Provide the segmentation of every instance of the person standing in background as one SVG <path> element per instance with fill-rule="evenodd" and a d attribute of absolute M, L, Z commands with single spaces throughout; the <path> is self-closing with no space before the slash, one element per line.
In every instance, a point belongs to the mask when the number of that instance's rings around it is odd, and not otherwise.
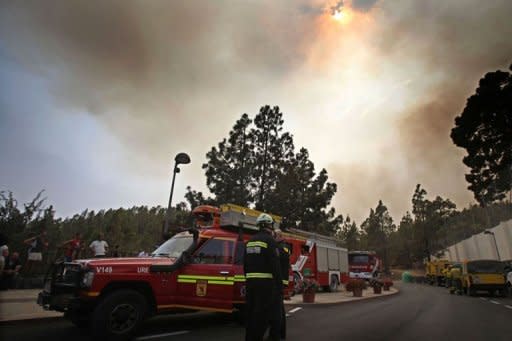
<path fill-rule="evenodd" d="M 105 257 L 108 250 L 108 243 L 104 240 L 103 239 L 103 235 L 104 234 L 100 233 L 98 235 L 98 239 L 93 241 L 89 246 L 89 247 L 92 251 L 95 258 L 103 258 Z"/>
<path fill-rule="evenodd" d="M 112 257 L 120 257 L 119 249 L 119 245 L 115 245 L 112 251 Z"/>
<path fill-rule="evenodd" d="M 74 260 L 79 258 L 79 254 L 82 246 L 81 235 L 80 233 L 76 233 L 74 239 L 69 240 L 63 243 L 62 246 L 66 248 L 65 253 L 65 261 L 67 262 L 71 262 Z"/>
<path fill-rule="evenodd" d="M 18 252 L 14 252 L 10 255 L 7 248 L 7 252 L 5 257 L 5 266 L 0 276 L 0 290 L 5 290 L 15 288 L 15 284 L 20 270 L 22 266 L 20 261 Z"/>
<path fill-rule="evenodd" d="M 29 245 L 27 262 L 25 266 L 24 273 L 28 274 L 32 272 L 35 266 L 42 263 L 43 258 L 42 255 L 43 251 L 48 247 L 48 243 L 46 229 L 42 229 L 40 234 L 24 240 L 24 244 Z"/>
<path fill-rule="evenodd" d="M 270 333 L 269 335 L 271 339 L 275 339 L 286 340 L 286 315 L 284 305 L 284 299 L 283 294 L 289 284 L 290 260 L 290 251 L 289 246 L 285 241 L 282 235 L 282 231 L 278 229 L 275 229 L 274 233 L 279 253 L 279 260 L 282 279 L 282 283 L 277 284 L 283 286 L 277 290 L 278 294 L 277 303 L 274 307 L 274 313 L 270 325 Z"/>

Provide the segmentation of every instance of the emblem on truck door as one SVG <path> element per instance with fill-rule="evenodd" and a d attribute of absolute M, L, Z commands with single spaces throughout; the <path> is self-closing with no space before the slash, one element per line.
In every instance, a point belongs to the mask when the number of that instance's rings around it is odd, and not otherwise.
<path fill-rule="evenodd" d="M 201 297 L 206 296 L 207 290 L 207 281 L 202 281 L 198 280 L 196 286 L 196 296 L 197 296 Z"/>

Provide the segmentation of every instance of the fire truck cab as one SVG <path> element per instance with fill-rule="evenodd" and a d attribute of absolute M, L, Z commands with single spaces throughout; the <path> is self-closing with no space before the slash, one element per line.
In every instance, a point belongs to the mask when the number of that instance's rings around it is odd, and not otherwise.
<path fill-rule="evenodd" d="M 350 278 L 359 278 L 369 280 L 377 277 L 381 269 L 381 261 L 375 252 L 371 251 L 350 251 L 348 255 L 349 259 Z"/>

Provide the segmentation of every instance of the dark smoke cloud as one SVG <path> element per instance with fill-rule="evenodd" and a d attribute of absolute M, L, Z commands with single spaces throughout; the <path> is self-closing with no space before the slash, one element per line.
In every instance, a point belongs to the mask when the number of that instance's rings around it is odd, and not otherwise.
<path fill-rule="evenodd" d="M 3 1 L 0 5 L 0 57 L 13 61 L 46 79 L 58 106 L 66 109 L 90 112 L 139 157 L 137 167 L 149 172 L 167 172 L 168 153 L 184 147 L 194 152 L 194 162 L 201 163 L 207 150 L 225 136 L 235 120 L 242 112 L 255 113 L 263 104 L 278 104 L 287 115 L 285 120 L 303 128 L 304 134 L 297 133 L 297 144 L 328 153 L 323 146 L 312 146 L 334 123 L 322 121 L 319 105 L 330 98 L 323 97 L 322 72 L 329 73 L 336 63 L 320 66 L 318 71 L 306 63 L 312 54 L 322 61 L 343 44 L 347 44 L 337 57 L 342 64 L 354 49 L 348 42 L 365 44 L 371 57 L 370 67 L 375 74 L 384 73 L 384 65 L 393 70 L 398 83 L 407 80 L 417 100 L 392 118 L 397 140 L 384 147 L 375 140 L 375 148 L 382 157 L 367 156 L 375 160 L 370 164 L 337 162 L 335 154 L 330 165 L 316 163 L 318 168 L 326 167 L 340 189 L 334 201 L 336 208 L 360 221 L 381 198 L 397 219 L 410 207 L 410 199 L 416 183 L 422 183 L 430 194 L 453 198 L 460 207 L 471 199 L 464 180 L 463 151 L 454 147 L 449 137 L 454 117 L 462 111 L 466 99 L 476 88 L 478 80 L 485 72 L 507 67 L 512 61 L 512 2 L 508 0 L 480 1 L 351 0 L 344 3 L 359 12 L 351 23 L 360 25 L 353 33 L 348 25 L 332 42 L 325 43 L 323 35 L 316 30 L 315 20 L 334 9 L 342 9 L 344 2 L 310 1 L 261 1 L 247 2 L 225 1 L 46 1 Z M 337 93 L 342 94 L 352 85 L 344 78 Z M 194 176 L 203 184 L 204 176 L 199 166 Z M 356 24 L 357 16 L 369 16 L 370 21 Z M 287 112 L 293 105 L 301 115 Z M 381 112 L 371 112 L 367 117 L 378 116 Z"/>
<path fill-rule="evenodd" d="M 331 15 L 333 15 L 337 12 L 342 10 L 344 7 L 344 2 L 345 1 L 341 0 L 337 2 L 337 3 L 330 7 L 330 11 Z"/>
<path fill-rule="evenodd" d="M 145 152 L 149 146 L 155 157 L 168 152 L 171 142 L 166 136 L 179 135 L 185 126 L 196 125 L 199 118 L 212 117 L 209 127 L 213 130 L 213 141 L 220 139 L 237 116 L 248 108 L 257 109 L 246 105 L 256 100 L 258 91 L 268 83 L 284 77 L 303 62 L 310 35 L 306 21 L 310 20 L 288 4 L 223 2 L 179 1 L 57 1 L 2 2 L 0 18 L 0 34 L 7 57 L 47 79 L 56 100 L 74 110 L 85 110 L 94 114 L 127 143 Z M 197 146 L 204 144 L 205 135 L 192 142 Z"/>
<path fill-rule="evenodd" d="M 363 12 L 367 12 L 371 10 L 379 0 L 352 0 L 352 7 L 357 10 Z"/>
<path fill-rule="evenodd" d="M 465 205 L 472 197 L 471 193 L 463 190 L 467 185 L 462 176 L 469 171 L 461 164 L 464 151 L 455 147 L 449 136 L 455 117 L 462 112 L 466 99 L 475 91 L 478 81 L 485 73 L 508 65 L 512 59 L 512 24 L 509 17 L 512 12 L 512 2 L 505 1 L 482 2 L 478 1 L 459 3 L 452 2 L 434 3 L 422 1 L 407 5 L 403 2 L 393 4 L 403 10 L 392 21 L 385 34 L 379 39 L 380 47 L 385 55 L 392 54 L 395 58 L 406 49 L 408 58 L 415 58 L 427 77 L 434 79 L 431 86 L 427 88 L 416 104 L 406 110 L 398 124 L 402 146 L 408 161 L 409 169 L 413 176 L 427 185 L 433 194 L 443 194 L 453 199 L 460 205 Z M 393 9 L 389 6 L 387 14 L 393 16 Z"/>

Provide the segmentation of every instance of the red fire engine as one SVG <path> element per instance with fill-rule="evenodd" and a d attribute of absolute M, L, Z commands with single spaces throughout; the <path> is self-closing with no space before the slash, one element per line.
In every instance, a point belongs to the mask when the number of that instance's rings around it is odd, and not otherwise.
<path fill-rule="evenodd" d="M 375 252 L 371 251 L 350 251 L 348 254 L 349 262 L 350 278 L 360 278 L 368 280 L 377 277 L 381 269 L 382 262 Z"/>
<path fill-rule="evenodd" d="M 287 242 L 290 246 L 292 253 L 290 259 L 291 267 L 293 274 L 293 280 L 295 287 L 295 292 L 300 292 L 300 283 L 305 278 L 314 278 L 325 291 L 336 291 L 338 287 L 341 283 L 345 283 L 348 279 L 348 264 L 347 249 L 338 247 L 336 239 L 327 236 L 295 229 L 288 229 L 289 232 L 283 233 Z"/>
<path fill-rule="evenodd" d="M 160 246 L 148 258 L 113 258 L 78 260 L 70 263 L 56 263 L 47 277 L 43 291 L 39 294 L 38 303 L 46 309 L 63 312 L 65 317 L 78 326 L 90 326 L 94 335 L 102 339 L 125 339 L 130 338 L 145 319 L 156 314 L 188 310 L 201 310 L 231 313 L 242 310 L 245 302 L 245 280 L 243 270 L 243 257 L 245 244 L 256 229 L 256 218 L 260 212 L 228 204 L 220 207 L 202 206 L 194 208 L 195 227 L 177 234 Z M 314 277 L 323 285 L 331 284 L 333 276 L 338 278 L 337 283 L 344 277 L 339 264 L 346 264 L 341 253 L 346 250 L 327 245 L 327 241 L 321 239 L 319 235 L 307 234 L 296 236 L 287 232 L 285 237 L 292 250 L 293 272 L 296 278 Z M 282 218 L 273 216 L 277 228 Z"/>

